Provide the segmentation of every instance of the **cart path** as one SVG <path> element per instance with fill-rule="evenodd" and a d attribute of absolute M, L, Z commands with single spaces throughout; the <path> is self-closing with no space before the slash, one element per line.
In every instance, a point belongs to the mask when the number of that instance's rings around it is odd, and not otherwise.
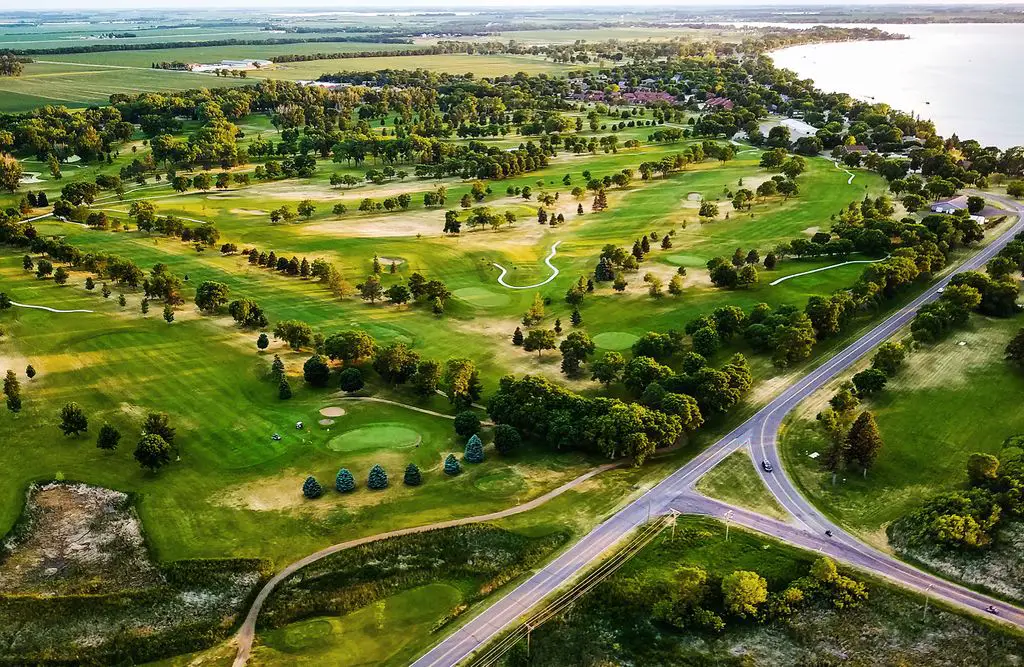
<path fill-rule="evenodd" d="M 561 239 L 552 245 L 549 255 L 544 260 L 545 264 L 552 270 L 552 274 L 546 279 L 540 282 L 531 285 L 523 286 L 519 286 L 508 284 L 504 279 L 508 271 L 504 266 L 495 262 L 493 265 L 502 271 L 497 279 L 498 283 L 507 288 L 512 289 L 530 289 L 542 286 L 554 280 L 560 273 L 559 269 L 554 266 L 551 260 L 557 255 L 557 247 L 562 243 Z"/>

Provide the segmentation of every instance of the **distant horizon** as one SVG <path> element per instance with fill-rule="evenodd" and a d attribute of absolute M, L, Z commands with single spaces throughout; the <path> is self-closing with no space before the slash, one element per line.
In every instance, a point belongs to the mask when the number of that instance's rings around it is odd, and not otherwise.
<path fill-rule="evenodd" d="M 289 4 L 282 0 L 220 0 L 215 9 L 211 9 L 208 0 L 159 0 L 142 10 L 134 0 L 91 0 L 87 7 L 79 0 L 36 0 L 33 9 L 26 9 L 23 3 L 15 3 L 10 0 L 0 0 L 0 11 L 13 15 L 29 15 L 50 12 L 74 12 L 136 11 L 143 13 L 185 8 L 202 13 L 214 13 L 240 9 L 278 10 L 289 13 L 312 11 L 339 13 L 353 12 L 378 14 L 399 11 L 431 11 L 466 10 L 491 11 L 495 10 L 512 11 L 503 0 L 450 0 L 443 2 L 428 0 L 402 0 L 383 9 L 378 6 L 352 3 L 346 6 L 332 5 L 314 2 L 299 5 Z M 929 0 L 731 0 L 724 2 L 665 0 L 648 0 L 623 13 L 634 13 L 653 8 L 677 7 L 690 9 L 767 8 L 802 7 L 872 6 L 893 7 L 954 7 L 959 6 L 982 7 L 1024 7 L 1024 3 L 1019 0 L 962 0 L 955 2 L 937 2 Z M 584 7 L 606 10 L 622 6 L 618 0 L 545 0 L 538 2 L 528 0 L 516 9 L 520 11 Z"/>

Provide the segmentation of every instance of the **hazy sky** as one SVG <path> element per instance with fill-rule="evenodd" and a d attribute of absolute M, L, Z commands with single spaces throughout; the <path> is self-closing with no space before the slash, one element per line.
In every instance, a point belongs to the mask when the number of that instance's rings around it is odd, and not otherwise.
<path fill-rule="evenodd" d="M 485 7 L 510 9 L 508 0 L 398 0 L 392 2 L 344 2 L 268 0 L 173 0 L 152 0 L 144 2 L 137 0 L 35 0 L 28 2 L 21 0 L 0 0 L 0 11 L 66 10 L 168 8 L 183 7 L 203 9 L 258 7 L 262 9 L 275 8 L 293 12 L 303 8 L 339 11 L 383 11 L 407 8 L 457 8 L 468 9 Z M 955 2 L 944 2 L 932 0 L 731 0 L 720 2 L 713 0 L 645 0 L 630 6 L 635 9 L 645 6 L 676 6 L 680 7 L 753 5 L 770 6 L 789 6 L 801 4 L 824 5 L 921 4 L 1017 4 L 1022 0 L 959 0 Z M 538 8 L 550 6 L 594 6 L 609 7 L 622 6 L 622 0 L 521 0 L 514 5 L 523 8 Z"/>

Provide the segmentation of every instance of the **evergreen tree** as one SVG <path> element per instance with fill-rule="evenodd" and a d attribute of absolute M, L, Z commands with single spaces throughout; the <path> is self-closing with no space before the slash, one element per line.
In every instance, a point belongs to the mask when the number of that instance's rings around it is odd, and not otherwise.
<path fill-rule="evenodd" d="M 446 458 L 444 464 L 444 472 L 450 476 L 458 475 L 461 471 L 461 466 L 454 454 L 449 454 Z"/>
<path fill-rule="evenodd" d="M 166 304 L 163 310 L 163 319 L 169 324 L 173 323 L 175 316 L 172 306 L 170 304 Z"/>
<path fill-rule="evenodd" d="M 140 305 L 140 309 L 142 314 L 144 315 L 148 314 L 150 306 L 149 307 L 149 302 L 148 298 L 143 298 Z"/>
<path fill-rule="evenodd" d="M 378 490 L 386 488 L 388 485 L 388 478 L 384 469 L 379 464 L 375 464 L 372 468 L 368 476 L 367 487 L 374 490 Z"/>
<path fill-rule="evenodd" d="M 119 306 L 123 308 L 127 305 L 127 301 L 125 296 L 123 293 L 119 293 L 118 300 Z"/>
<path fill-rule="evenodd" d="M 494 436 L 494 443 L 497 450 L 501 455 L 506 456 L 515 452 L 521 445 L 521 437 L 517 429 L 510 425 L 506 424 L 500 424 L 495 427 Z"/>
<path fill-rule="evenodd" d="M 95 288 L 95 283 L 92 277 L 90 276 L 86 278 L 84 285 L 86 290 L 91 291 Z"/>
<path fill-rule="evenodd" d="M 849 458 L 861 465 L 865 478 L 868 470 L 875 461 L 882 447 L 883 443 L 873 416 L 869 411 L 863 411 L 854 422 L 847 437 L 847 450 Z"/>
<path fill-rule="evenodd" d="M 6 403 L 9 410 L 16 413 L 21 410 L 22 404 L 20 389 L 20 384 L 14 371 L 8 370 L 6 373 L 4 383 L 4 393 L 6 396 Z"/>
<path fill-rule="evenodd" d="M 101 293 L 104 299 L 109 298 L 112 292 L 109 288 L 105 282 L 102 286 Z"/>
<path fill-rule="evenodd" d="M 279 400 L 287 400 L 292 398 L 292 390 L 288 381 L 286 377 L 282 375 L 280 379 L 279 386 Z"/>
<path fill-rule="evenodd" d="M 561 322 L 560 318 L 556 318 L 553 328 L 556 334 L 560 334 L 562 331 Z"/>
<path fill-rule="evenodd" d="M 266 349 L 269 345 L 269 339 L 266 333 L 261 333 L 257 340 L 257 348 L 262 351 Z"/>
<path fill-rule="evenodd" d="M 26 369 L 26 375 L 30 380 L 34 378 L 37 374 L 36 370 L 32 365 L 28 365 Z"/>
<path fill-rule="evenodd" d="M 465 447 L 463 460 L 470 463 L 482 463 L 484 460 L 483 444 L 478 435 L 474 434 L 469 439 Z"/>
<path fill-rule="evenodd" d="M 97 447 L 101 449 L 112 450 L 116 449 L 121 438 L 121 433 L 114 427 L 104 422 L 98 434 L 97 443 Z"/>
<path fill-rule="evenodd" d="M 304 482 L 302 490 L 304 496 L 309 499 L 315 499 L 321 497 L 323 493 L 323 489 L 319 482 L 312 476 L 308 476 Z"/>
<path fill-rule="evenodd" d="M 579 203 L 577 209 L 577 215 L 583 215 L 584 213 L 584 209 L 582 203 Z"/>
<path fill-rule="evenodd" d="M 577 308 L 572 311 L 570 319 L 573 326 L 578 326 L 582 324 L 582 316 L 578 308 Z"/>
<path fill-rule="evenodd" d="M 60 412 L 60 417 L 61 421 L 60 428 L 65 435 L 77 435 L 88 430 L 88 420 L 84 412 L 78 404 L 74 402 L 70 402 L 63 407 Z"/>
<path fill-rule="evenodd" d="M 346 468 L 341 468 L 336 475 L 335 487 L 338 492 L 347 493 L 354 491 L 356 487 L 354 477 L 350 471 Z"/>
<path fill-rule="evenodd" d="M 406 486 L 419 486 L 422 482 L 422 477 L 419 469 L 415 464 L 410 463 L 405 470 L 403 481 Z"/>
<path fill-rule="evenodd" d="M 521 328 L 517 326 L 514 332 L 512 337 L 512 341 L 513 345 L 518 346 L 522 346 L 524 338 Z"/>
<path fill-rule="evenodd" d="M 272 363 L 272 374 L 276 377 L 283 377 L 284 375 L 285 368 L 284 364 L 279 355 L 275 354 L 274 359 Z"/>

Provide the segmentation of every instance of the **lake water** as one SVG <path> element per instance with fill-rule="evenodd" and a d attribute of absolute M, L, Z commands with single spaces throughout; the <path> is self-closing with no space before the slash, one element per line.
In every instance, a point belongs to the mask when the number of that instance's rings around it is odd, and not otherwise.
<path fill-rule="evenodd" d="M 795 71 L 803 78 L 811 78 L 821 90 L 845 92 L 857 98 L 888 103 L 893 107 L 933 121 L 939 133 L 945 136 L 955 133 L 962 139 L 974 138 L 986 146 L 993 145 L 1003 148 L 1024 144 L 1024 24 L 931 24 L 927 25 L 879 25 L 880 29 L 909 35 L 909 40 L 881 42 L 856 42 L 804 45 L 783 49 L 772 54 L 775 65 Z"/>

